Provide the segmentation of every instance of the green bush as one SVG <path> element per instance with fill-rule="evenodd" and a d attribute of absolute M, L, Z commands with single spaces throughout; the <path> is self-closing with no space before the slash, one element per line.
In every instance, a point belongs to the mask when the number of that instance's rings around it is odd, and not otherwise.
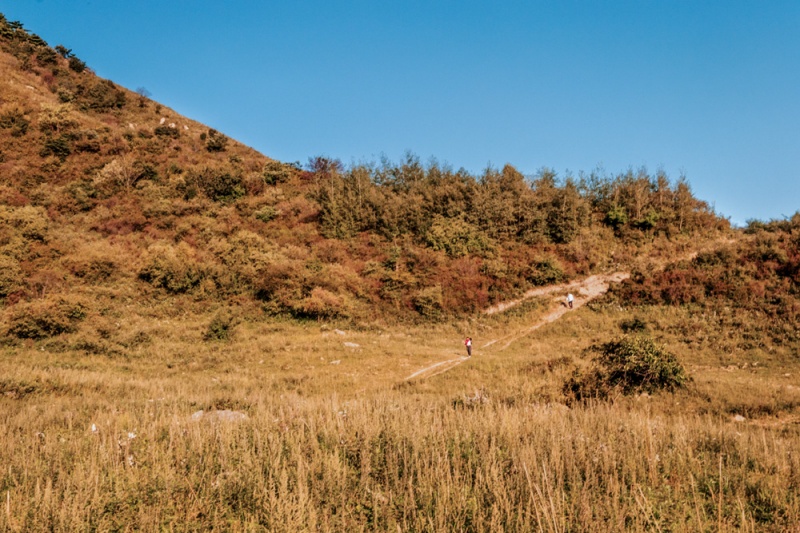
<path fill-rule="evenodd" d="M 208 134 L 206 140 L 206 147 L 207 151 L 212 152 L 220 152 L 225 151 L 228 142 L 228 138 L 223 134 L 213 129 L 209 129 Z"/>
<path fill-rule="evenodd" d="M 154 134 L 160 137 L 164 137 L 177 138 L 180 136 L 179 130 L 177 128 L 166 125 L 159 125 L 154 130 Z"/>
<path fill-rule="evenodd" d="M 216 340 L 223 341 L 230 340 L 233 335 L 234 328 L 239 324 L 240 320 L 231 312 L 227 310 L 217 313 L 209 324 L 203 338 L 207 341 L 212 341 Z"/>
<path fill-rule="evenodd" d="M 47 137 L 44 142 L 43 146 L 39 153 L 40 157 L 46 157 L 50 155 L 56 156 L 63 161 L 72 153 L 72 147 L 71 138 L 67 135 L 63 134 L 58 137 Z"/>
<path fill-rule="evenodd" d="M 49 300 L 20 304 L 14 307 L 10 320 L 9 334 L 18 338 L 27 339 L 39 339 L 76 331 L 78 323 L 86 317 L 87 308 L 81 303 L 63 298 Z"/>
<path fill-rule="evenodd" d="M 565 276 L 563 269 L 557 259 L 549 257 L 536 261 L 530 268 L 526 274 L 526 278 L 533 286 L 541 286 L 553 284 L 561 282 Z"/>
<path fill-rule="evenodd" d="M 16 108 L 5 110 L 0 116 L 0 128 L 11 130 L 12 136 L 17 137 L 24 136 L 28 130 L 30 122 L 21 110 Z"/>
<path fill-rule="evenodd" d="M 255 213 L 255 217 L 259 220 L 265 223 L 269 222 L 277 217 L 279 213 L 274 207 L 270 206 L 266 206 L 261 209 Z"/>
<path fill-rule="evenodd" d="M 604 221 L 606 224 L 611 226 L 616 229 L 628 223 L 629 219 L 626 209 L 623 207 L 618 205 L 614 205 L 606 214 Z"/>
<path fill-rule="evenodd" d="M 204 167 L 190 172 L 187 182 L 188 187 L 196 186 L 209 198 L 215 201 L 222 202 L 231 202 L 236 200 L 246 194 L 246 189 L 242 178 L 239 172 L 233 169 L 208 167 Z"/>
<path fill-rule="evenodd" d="M 43 66 L 48 65 L 56 65 L 58 60 L 58 55 L 54 49 L 48 47 L 44 47 L 39 50 L 36 56 L 38 63 Z"/>
<path fill-rule="evenodd" d="M 265 164 L 262 174 L 265 183 L 269 185 L 274 185 L 288 181 L 297 170 L 296 166 L 275 161 L 270 161 Z"/>
<path fill-rule="evenodd" d="M 584 374 L 577 372 L 564 384 L 564 392 L 578 400 L 588 398 L 604 398 L 617 391 L 625 395 L 643 392 L 652 393 L 661 390 L 672 391 L 685 386 L 689 378 L 685 370 L 675 356 L 656 343 L 649 336 L 627 336 L 602 344 L 594 346 L 589 350 L 599 353 L 594 361 L 595 365 L 592 370 Z"/>
<path fill-rule="evenodd" d="M 76 95 L 76 98 L 83 108 L 98 111 L 104 111 L 108 110 L 119 109 L 125 106 L 127 99 L 126 93 L 109 80 L 96 80 L 86 85 L 79 85 Z"/>
<path fill-rule="evenodd" d="M 75 72 L 82 73 L 86 68 L 86 63 L 75 56 L 70 56 L 68 62 L 69 68 Z"/>

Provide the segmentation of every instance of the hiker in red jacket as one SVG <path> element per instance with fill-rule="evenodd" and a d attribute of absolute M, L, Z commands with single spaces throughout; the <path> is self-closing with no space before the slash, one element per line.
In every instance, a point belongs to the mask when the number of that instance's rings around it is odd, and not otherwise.
<path fill-rule="evenodd" d="M 472 341 L 471 337 L 467 337 L 464 342 L 465 345 L 467 350 L 468 357 L 471 357 L 472 349 Z"/>

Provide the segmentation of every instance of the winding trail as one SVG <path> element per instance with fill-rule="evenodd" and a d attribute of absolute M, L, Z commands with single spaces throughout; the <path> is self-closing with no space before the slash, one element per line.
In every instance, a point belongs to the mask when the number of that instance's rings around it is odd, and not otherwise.
<path fill-rule="evenodd" d="M 576 292 L 572 310 L 579 308 L 594 299 L 606 293 L 612 283 L 618 283 L 630 277 L 628 272 L 617 272 L 612 274 L 600 274 L 591 276 L 581 281 L 532 290 L 527 292 L 522 299 L 504 303 L 486 310 L 486 314 L 493 314 L 510 308 L 520 303 L 525 299 L 535 296 L 541 296 L 557 292 L 572 291 Z M 558 319 L 571 310 L 562 302 L 558 308 L 552 310 L 539 319 L 536 323 L 520 332 L 516 332 L 488 343 L 484 347 L 500 342 L 505 342 L 498 350 L 503 350 L 509 347 L 513 342 L 537 329 Z"/>
<path fill-rule="evenodd" d="M 618 283 L 628 278 L 630 274 L 626 272 L 617 272 L 610 274 L 599 274 L 588 277 L 580 281 L 533 289 L 525 293 L 522 298 L 498 304 L 485 310 L 485 314 L 490 315 L 507 310 L 532 297 L 543 296 L 554 293 L 570 291 L 576 293 L 573 305 L 573 310 L 606 293 L 612 283 Z M 503 342 L 498 351 L 504 350 L 515 341 L 546 324 L 553 322 L 571 310 L 562 302 L 557 308 L 553 309 L 528 328 L 491 341 L 482 346 L 486 348 L 499 342 Z M 469 360 L 469 357 L 460 357 L 438 362 L 415 372 L 404 379 L 404 383 L 416 379 L 427 379 L 448 371 Z"/>

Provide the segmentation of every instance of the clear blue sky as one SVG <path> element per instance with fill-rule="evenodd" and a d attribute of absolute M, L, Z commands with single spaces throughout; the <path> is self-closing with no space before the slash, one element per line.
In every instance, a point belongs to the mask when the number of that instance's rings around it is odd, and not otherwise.
<path fill-rule="evenodd" d="M 384 154 L 397 162 L 406 150 L 475 172 L 510 163 L 528 175 L 547 165 L 563 176 L 602 167 L 609 175 L 644 166 L 652 173 L 661 168 L 674 180 L 684 173 L 696 194 L 734 222 L 787 217 L 800 209 L 800 1 L 764 0 L 561 1 L 311 0 L 271 1 L 263 0 L 0 0 L 0 11 L 54 45 L 63 43 L 100 75 L 129 88 L 146 87 L 154 99 L 280 160 L 304 162 L 316 154 L 339 158 L 345 163 L 377 160 Z"/>

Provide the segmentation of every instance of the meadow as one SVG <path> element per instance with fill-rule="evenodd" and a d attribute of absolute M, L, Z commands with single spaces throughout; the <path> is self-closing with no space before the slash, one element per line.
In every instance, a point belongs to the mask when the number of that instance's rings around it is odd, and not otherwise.
<path fill-rule="evenodd" d="M 5 346 L 0 356 L 0 431 L 6 436 L 0 452 L 3 508 L 0 529 L 11 531 L 229 530 L 234 531 L 793 531 L 800 525 L 800 426 L 796 415 L 800 392 L 792 383 L 798 365 L 791 353 L 748 353 L 731 362 L 710 349 L 695 348 L 666 333 L 658 337 L 686 366 L 693 380 L 686 389 L 673 393 L 647 394 L 568 404 L 561 387 L 572 371 L 589 363 L 586 347 L 614 336 L 634 315 L 607 299 L 581 308 L 528 334 L 527 326 L 553 307 L 560 296 L 548 296 L 497 315 L 426 326 L 350 328 L 332 323 L 260 318 L 256 310 L 243 311 L 229 341 L 207 340 L 208 315 L 177 315 L 164 309 L 146 317 L 132 316 L 118 327 L 143 340 L 124 354 L 92 354 L 69 347 L 61 338 Z M 473 358 L 433 377 L 407 380 L 408 375 L 438 362 L 462 357 L 464 333 L 473 335 L 476 349 Z M 646 316 L 648 323 L 665 326 L 693 319 L 686 309 L 653 307 Z M 506 349 L 491 340 L 513 339 Z"/>

